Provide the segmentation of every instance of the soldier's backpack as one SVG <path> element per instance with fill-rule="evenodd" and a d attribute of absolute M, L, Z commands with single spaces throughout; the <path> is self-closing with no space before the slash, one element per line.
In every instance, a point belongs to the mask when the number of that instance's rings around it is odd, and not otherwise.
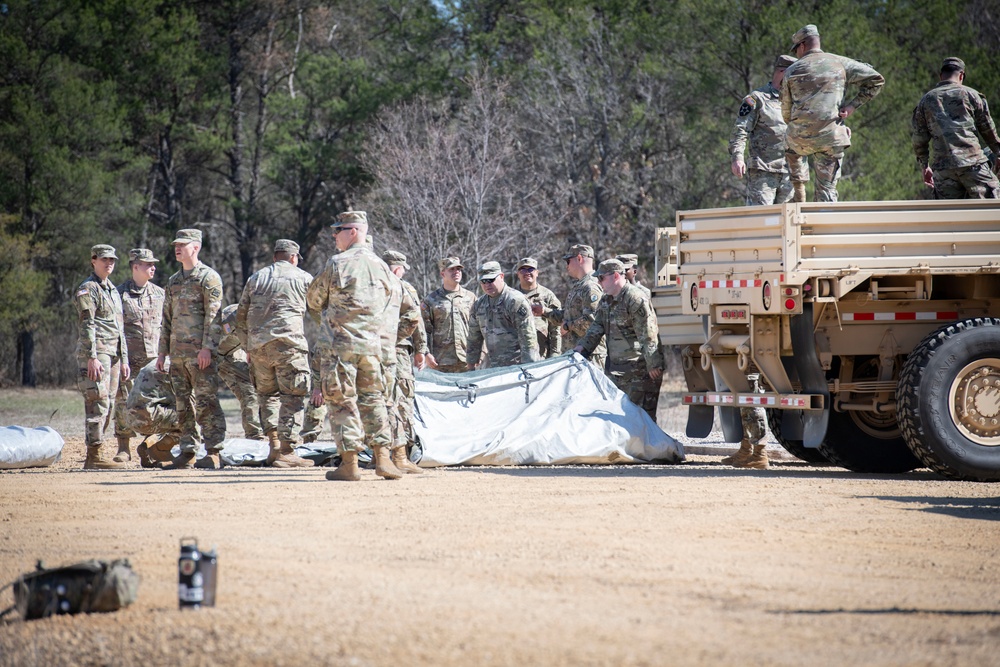
<path fill-rule="evenodd" d="M 24 620 L 46 617 L 57 614 L 69 614 L 114 611 L 135 602 L 140 577 L 133 570 L 127 559 L 118 559 L 113 561 L 91 560 L 63 567 L 48 569 L 39 560 L 34 571 L 20 576 L 8 585 L 13 587 L 14 605 L 0 613 L 0 618 L 15 609 Z"/>

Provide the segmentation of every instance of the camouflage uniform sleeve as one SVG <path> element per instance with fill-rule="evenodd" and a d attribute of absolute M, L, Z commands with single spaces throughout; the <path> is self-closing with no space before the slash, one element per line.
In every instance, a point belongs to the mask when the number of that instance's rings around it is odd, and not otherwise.
<path fill-rule="evenodd" d="M 589 358 L 604 337 L 606 332 L 604 324 L 608 318 L 609 309 L 606 301 L 602 301 L 587 330 L 581 339 L 579 344 L 582 348 L 584 357 Z"/>
<path fill-rule="evenodd" d="M 125 335 L 124 320 L 124 306 L 120 294 L 117 290 L 113 290 L 113 296 L 116 301 L 117 312 L 116 317 L 119 334 L 119 345 L 121 361 L 122 365 L 128 365 L 129 361 L 127 340 Z"/>
<path fill-rule="evenodd" d="M 158 347 L 158 354 L 164 356 L 168 356 L 172 324 L 172 303 L 169 280 L 165 289 L 160 326 L 160 335 Z"/>
<path fill-rule="evenodd" d="M 215 351 L 222 336 L 220 314 L 222 303 L 222 284 L 221 279 L 217 273 L 213 271 L 205 279 L 202 287 L 203 295 L 204 316 L 202 348 Z"/>
<path fill-rule="evenodd" d="M 792 103 L 791 94 L 787 77 L 782 82 L 780 90 L 780 95 L 781 115 L 787 126 L 791 121 L 791 109 Z"/>
<path fill-rule="evenodd" d="M 550 331 L 553 327 L 558 332 L 564 320 L 564 312 L 560 304 L 559 306 L 551 310 L 543 312 L 542 317 L 550 324 Z"/>
<path fill-rule="evenodd" d="M 418 312 L 420 316 L 418 316 L 417 323 L 412 335 L 412 340 L 415 354 L 422 354 L 426 355 L 429 351 L 427 343 L 428 338 L 425 328 L 425 323 L 422 314 L 422 308 L 418 308 Z"/>
<path fill-rule="evenodd" d="M 421 319 L 420 312 L 409 290 L 402 288 L 402 295 L 400 304 L 399 319 L 397 330 L 397 342 L 405 339 L 411 336 L 417 328 L 418 324 Z"/>
<path fill-rule="evenodd" d="M 855 98 L 845 105 L 857 108 L 866 103 L 879 94 L 885 83 L 885 78 L 870 65 L 850 59 L 843 58 L 847 84 L 858 85 L 859 91 Z"/>
<path fill-rule="evenodd" d="M 977 93 L 974 97 L 976 103 L 973 110 L 973 118 L 976 129 L 992 151 L 996 155 L 1000 154 L 1000 138 L 998 135 L 995 124 L 990 113 L 986 97 L 982 93 Z"/>
<path fill-rule="evenodd" d="M 323 310 L 328 306 L 328 299 L 329 287 L 331 276 L 331 265 L 328 263 L 321 273 L 313 280 L 308 289 L 306 294 L 307 308 L 309 314 L 315 322 L 321 323 Z"/>
<path fill-rule="evenodd" d="M 658 329 L 655 316 L 649 300 L 643 297 L 632 300 L 628 305 L 628 309 L 636 337 L 641 347 L 641 351 L 646 363 L 647 371 L 657 368 L 662 368 L 663 363 L 661 350 L 658 339 Z"/>
<path fill-rule="evenodd" d="M 737 162 L 743 160 L 747 139 L 757 122 L 759 104 L 752 93 L 745 97 L 739 110 L 729 144 L 729 150 L 732 162 Z"/>
<path fill-rule="evenodd" d="M 251 297 L 253 292 L 253 278 L 250 279 L 244 287 L 235 316 L 235 333 L 240 341 L 241 347 L 245 350 L 249 350 L 248 343 L 247 319 Z"/>
<path fill-rule="evenodd" d="M 474 304 L 469 320 L 466 355 L 467 363 L 474 366 L 480 361 L 483 343 L 483 337 L 478 318 L 476 315 L 476 309 Z"/>
<path fill-rule="evenodd" d="M 521 363 L 530 363 L 540 360 L 537 332 L 536 332 L 529 302 L 524 297 L 512 302 L 512 315 L 516 321 L 521 355 Z"/>
<path fill-rule="evenodd" d="M 927 167 L 929 162 L 929 146 L 931 139 L 931 135 L 926 120 L 924 112 L 922 100 L 914 110 L 911 122 L 911 139 L 913 148 L 918 164 L 922 169 Z"/>
<path fill-rule="evenodd" d="M 560 331 L 561 317 L 559 322 L 553 322 L 551 318 L 546 317 L 548 334 L 549 358 L 561 355 L 562 349 L 562 337 Z M 546 305 L 552 309 L 552 312 L 561 311 L 561 303 L 555 295 L 550 293 L 548 297 L 548 302 Z"/>
<path fill-rule="evenodd" d="M 588 329 L 594 320 L 594 315 L 598 307 L 603 294 L 602 290 L 596 282 L 590 282 L 588 285 L 588 303 L 585 304 L 582 310 L 582 315 L 571 322 L 567 323 L 568 330 L 578 339 L 586 334 Z"/>
<path fill-rule="evenodd" d="M 94 283 L 90 282 L 80 285 L 75 294 L 75 299 L 79 314 L 79 348 L 80 352 L 86 353 L 89 358 L 97 358 L 95 311 L 96 313 L 95 296 L 91 287 Z"/>

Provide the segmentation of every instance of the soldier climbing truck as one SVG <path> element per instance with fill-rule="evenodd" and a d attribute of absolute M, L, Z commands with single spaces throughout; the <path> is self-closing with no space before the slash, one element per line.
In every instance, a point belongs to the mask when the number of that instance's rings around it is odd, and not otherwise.
<path fill-rule="evenodd" d="M 949 478 L 1000 482 L 1000 202 L 993 200 L 919 201 L 804 203 L 677 212 L 676 227 L 657 230 L 657 287 L 653 296 L 662 343 L 679 347 L 688 389 L 682 400 L 688 407 L 687 435 L 705 438 L 711 431 L 719 407 L 719 422 L 727 442 L 742 438 L 738 407 L 765 407 L 772 434 L 788 451 L 809 462 L 830 462 L 857 472 L 898 473 L 925 466 Z M 762 392 L 754 392 L 749 376 L 759 374 Z"/>

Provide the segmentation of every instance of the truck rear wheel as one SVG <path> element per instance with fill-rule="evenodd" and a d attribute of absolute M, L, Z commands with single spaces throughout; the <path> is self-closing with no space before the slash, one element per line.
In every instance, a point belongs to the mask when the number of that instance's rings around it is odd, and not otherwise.
<path fill-rule="evenodd" d="M 910 450 L 901 435 L 894 418 L 880 424 L 874 419 L 875 415 L 860 411 L 840 412 L 831 411 L 826 438 L 818 448 L 830 462 L 855 472 L 870 473 L 903 473 L 922 466 L 921 462 Z"/>
<path fill-rule="evenodd" d="M 780 445 L 787 451 L 801 460 L 811 463 L 828 463 L 826 457 L 816 448 L 808 448 L 804 446 L 802 440 L 790 440 L 783 437 L 781 431 L 781 423 L 783 416 L 783 411 L 774 409 L 766 409 L 767 422 L 769 430 Z"/>
<path fill-rule="evenodd" d="M 949 478 L 979 481 L 1000 481 L 1000 318 L 974 318 L 948 325 L 929 335 L 910 355 L 903 367 L 897 392 L 902 432 L 910 448 L 928 467 Z"/>

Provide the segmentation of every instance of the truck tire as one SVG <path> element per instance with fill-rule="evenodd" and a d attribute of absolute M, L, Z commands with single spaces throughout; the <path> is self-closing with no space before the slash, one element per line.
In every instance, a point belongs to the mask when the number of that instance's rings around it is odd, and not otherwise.
<path fill-rule="evenodd" d="M 907 472 L 923 465 L 909 448 L 901 435 L 894 418 L 881 424 L 871 419 L 871 414 L 857 411 L 839 412 L 831 410 L 826 438 L 818 448 L 830 462 L 854 472 L 867 473 L 898 473 Z"/>
<path fill-rule="evenodd" d="M 808 448 L 804 446 L 802 440 L 790 440 L 783 437 L 781 431 L 781 423 L 783 415 L 783 411 L 774 409 L 765 409 L 768 427 L 774 437 L 781 446 L 787 451 L 798 458 L 806 462 L 813 463 L 828 463 L 828 461 L 819 449 L 815 448 Z"/>
<path fill-rule="evenodd" d="M 1000 318 L 974 318 L 950 324 L 929 335 L 909 356 L 903 367 L 897 391 L 901 428 L 908 445 L 924 464 L 945 477 L 973 481 L 1000 481 Z"/>

